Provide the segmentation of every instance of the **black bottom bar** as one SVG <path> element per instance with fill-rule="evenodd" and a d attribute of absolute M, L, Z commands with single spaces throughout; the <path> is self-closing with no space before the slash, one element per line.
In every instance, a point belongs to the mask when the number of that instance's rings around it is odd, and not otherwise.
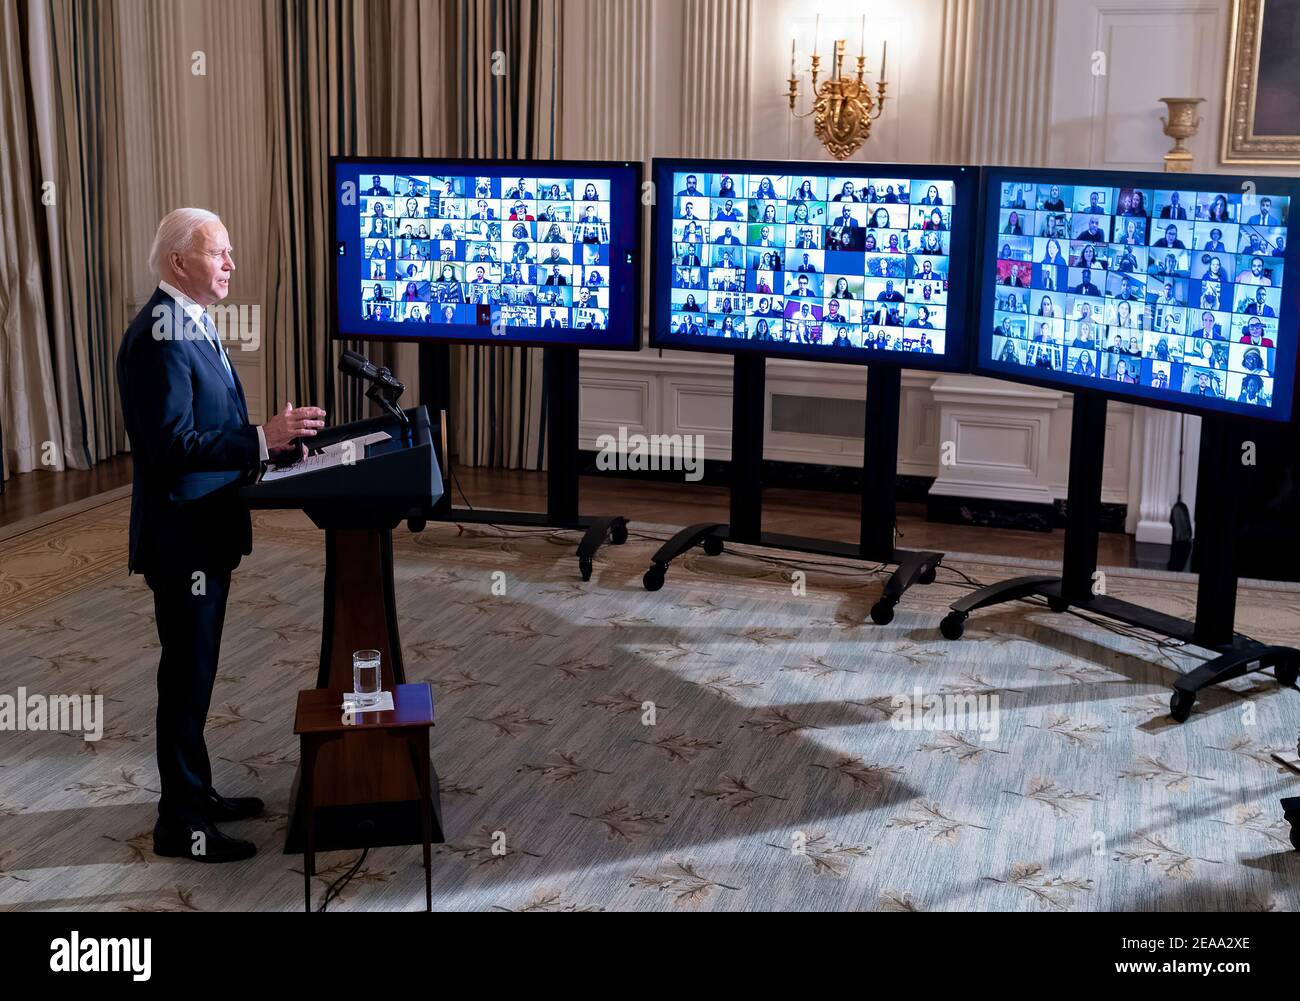
<path fill-rule="evenodd" d="M 933 583 L 944 554 L 935 552 L 893 550 L 885 560 L 866 560 L 899 567 L 887 581 L 881 596 L 871 610 L 872 620 L 881 625 L 888 624 L 894 617 L 893 609 L 913 584 L 927 585 Z M 731 541 L 730 526 L 723 523 L 701 523 L 684 528 L 662 545 L 652 558 L 652 564 L 643 577 L 643 585 L 647 591 L 658 591 L 663 587 L 667 570 L 672 561 L 698 545 L 710 556 L 722 554 L 725 541 Z M 762 547 L 827 556 L 865 560 L 859 545 L 834 541 L 773 533 L 760 533 L 757 541 L 744 543 Z"/>

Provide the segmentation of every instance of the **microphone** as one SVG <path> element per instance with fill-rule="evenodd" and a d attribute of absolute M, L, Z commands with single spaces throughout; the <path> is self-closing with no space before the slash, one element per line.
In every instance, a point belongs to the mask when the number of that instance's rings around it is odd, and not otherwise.
<path fill-rule="evenodd" d="M 406 414 L 396 405 L 396 401 L 406 389 L 405 385 L 395 377 L 387 367 L 376 366 L 363 355 L 344 349 L 339 361 L 339 371 L 348 376 L 371 384 L 365 396 L 382 408 L 404 425 L 408 425 L 409 421 Z"/>
<path fill-rule="evenodd" d="M 377 367 L 363 355 L 349 350 L 344 350 L 339 360 L 339 370 L 346 375 L 382 386 L 399 394 L 405 391 L 405 385 L 395 378 L 387 367 Z"/>

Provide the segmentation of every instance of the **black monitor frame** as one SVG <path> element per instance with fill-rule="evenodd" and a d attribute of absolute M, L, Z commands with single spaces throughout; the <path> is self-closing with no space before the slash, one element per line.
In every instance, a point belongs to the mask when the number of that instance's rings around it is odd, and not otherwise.
<path fill-rule="evenodd" d="M 328 162 L 329 204 L 328 240 L 331 248 L 337 245 L 337 170 L 340 165 L 376 166 L 380 165 L 429 166 L 429 174 L 436 174 L 438 168 L 446 167 L 456 169 L 481 168 L 486 172 L 540 171 L 550 173 L 590 170 L 609 171 L 622 168 L 630 171 L 633 179 L 634 206 L 629 223 L 631 233 L 628 288 L 619 296 L 627 305 L 630 334 L 619 343 L 604 344 L 560 339 L 549 340 L 511 336 L 497 338 L 387 334 L 343 330 L 339 315 L 338 266 L 333 259 L 329 270 L 329 333 L 332 340 L 391 342 L 423 344 L 466 344 L 490 347 L 549 347 L 607 351 L 639 351 L 642 343 L 642 261 L 644 257 L 644 208 L 642 201 L 644 166 L 640 161 L 625 161 L 377 156 L 347 156 L 331 155 Z M 615 286 L 611 280 L 611 305 Z"/>
<path fill-rule="evenodd" d="M 1279 333 L 1273 372 L 1287 371 L 1292 378 L 1279 405 L 1277 376 L 1274 385 L 1274 406 L 1267 408 L 1226 400 L 1198 404 L 1185 393 L 1144 386 L 1125 387 L 1122 383 L 1063 372 L 1044 377 L 1035 375 L 1031 368 L 991 360 L 996 292 L 1004 287 L 989 283 L 989 269 L 998 259 L 997 240 L 1002 237 L 993 221 L 1000 219 L 1001 183 L 1019 181 L 1076 186 L 1094 184 L 1100 187 L 1135 187 L 1219 192 L 1253 184 L 1256 190 L 1292 198 L 1291 213 L 1300 205 L 1300 178 L 1241 174 L 1210 174 L 996 166 L 982 168 L 980 234 L 973 258 L 978 271 L 971 279 L 980 286 L 973 297 L 971 370 L 983 376 L 1068 392 L 1093 392 L 1120 402 L 1197 415 L 1211 414 L 1283 424 L 1292 420 L 1297 356 L 1297 328 L 1300 324 L 1300 251 L 1293 242 L 1282 257 L 1284 272 L 1278 330 L 1291 332 L 1291 340 L 1284 344 Z M 1296 218 L 1288 214 L 1288 231 Z"/>
<path fill-rule="evenodd" d="M 953 372 L 969 372 L 971 283 L 974 275 L 974 241 L 980 214 L 979 168 L 961 165 L 779 160 L 729 160 L 682 158 L 654 158 L 651 173 L 656 194 L 652 216 L 650 250 L 651 302 L 650 341 L 651 348 L 751 355 L 833 363 Z M 946 351 L 942 354 L 856 348 L 850 349 L 710 337 L 686 339 L 668 332 L 671 310 L 672 209 L 675 197 L 671 175 L 680 171 L 779 174 L 801 173 L 828 177 L 861 174 L 925 178 L 953 182 L 958 206 L 966 206 L 954 215 L 949 258 L 958 264 L 950 267 Z"/>

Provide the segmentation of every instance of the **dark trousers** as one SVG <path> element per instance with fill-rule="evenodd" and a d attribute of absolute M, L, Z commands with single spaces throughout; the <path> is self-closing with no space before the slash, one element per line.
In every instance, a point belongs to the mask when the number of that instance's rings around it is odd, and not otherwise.
<path fill-rule="evenodd" d="M 197 586 L 191 571 L 146 573 L 146 580 L 153 593 L 157 629 L 162 649 L 157 677 L 158 701 L 156 720 L 156 741 L 161 790 L 158 815 L 164 824 L 179 825 L 202 820 L 201 801 L 211 788 L 211 767 L 203 734 L 218 666 L 220 645 L 231 579 L 231 569 L 206 570 L 202 589 Z"/>

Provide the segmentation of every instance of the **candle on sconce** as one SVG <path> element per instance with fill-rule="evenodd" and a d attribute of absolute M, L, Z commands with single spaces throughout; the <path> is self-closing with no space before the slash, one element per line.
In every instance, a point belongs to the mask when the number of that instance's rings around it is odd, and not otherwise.
<path fill-rule="evenodd" d="M 886 80 L 886 74 L 887 40 L 882 43 L 882 53 L 880 73 L 880 80 Z"/>
<path fill-rule="evenodd" d="M 820 29 L 820 12 L 816 18 L 814 43 L 813 50 L 813 54 L 817 54 L 819 49 Z"/>
<path fill-rule="evenodd" d="M 862 18 L 861 27 L 860 49 L 859 50 L 860 54 L 865 55 L 865 40 L 866 18 L 865 13 Z"/>
<path fill-rule="evenodd" d="M 795 75 L 796 59 L 796 40 L 792 35 L 791 42 L 790 73 L 792 77 Z"/>

